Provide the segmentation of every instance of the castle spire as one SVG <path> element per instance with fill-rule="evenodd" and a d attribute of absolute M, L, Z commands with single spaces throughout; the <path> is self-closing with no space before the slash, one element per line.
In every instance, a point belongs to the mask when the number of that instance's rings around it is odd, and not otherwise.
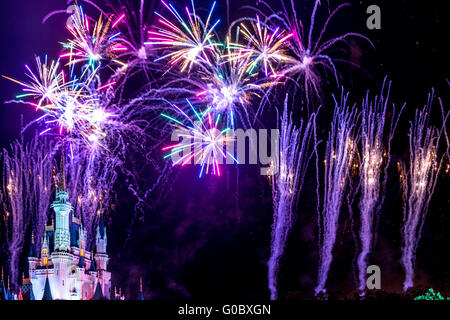
<path fill-rule="evenodd" d="M 29 256 L 30 257 L 37 257 L 36 250 L 34 235 L 34 232 L 32 232 L 32 239 L 30 247 Z"/>
<path fill-rule="evenodd" d="M 53 299 L 49 282 L 48 275 L 48 265 L 47 267 L 47 271 L 46 278 L 42 300 L 53 300 Z"/>
<path fill-rule="evenodd" d="M 140 278 L 140 287 L 139 296 L 139 300 L 144 300 L 143 292 L 142 279 L 142 275 Z"/>
<path fill-rule="evenodd" d="M 18 300 L 23 300 L 22 287 L 23 286 L 19 286 L 19 289 Z"/>
<path fill-rule="evenodd" d="M 103 291 L 101 286 L 100 279 L 98 271 L 97 272 L 97 279 L 98 279 L 96 287 L 92 300 L 105 300 L 105 296 L 103 295 Z"/>
<path fill-rule="evenodd" d="M 58 182 L 58 185 L 56 189 L 56 198 L 51 206 L 55 212 L 55 222 L 54 226 L 55 232 L 55 242 L 54 246 L 56 252 L 64 251 L 68 251 L 70 247 L 70 230 L 69 226 L 70 212 L 73 208 L 69 201 L 69 196 L 66 190 L 65 172 L 64 165 L 64 155 L 63 150 L 61 153 L 60 170 Z"/>
<path fill-rule="evenodd" d="M 66 188 L 65 172 L 64 159 L 64 152 L 62 151 L 61 155 L 60 166 L 60 170 L 58 182 L 58 189 L 61 190 L 65 190 Z"/>

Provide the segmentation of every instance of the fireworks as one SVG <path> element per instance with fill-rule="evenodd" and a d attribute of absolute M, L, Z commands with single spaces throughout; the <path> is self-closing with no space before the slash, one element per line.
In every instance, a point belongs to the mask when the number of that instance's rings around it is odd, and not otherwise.
<path fill-rule="evenodd" d="M 237 161 L 230 151 L 224 151 L 224 147 L 235 141 L 234 137 L 226 135 L 230 131 L 229 127 L 220 130 L 217 126 L 220 120 L 220 113 L 214 120 L 208 107 L 203 113 L 198 110 L 187 100 L 188 104 L 195 115 L 195 119 L 190 118 L 186 113 L 176 106 L 173 106 L 179 113 L 185 117 L 189 124 L 187 125 L 178 120 L 163 113 L 160 116 L 170 120 L 176 128 L 181 131 L 177 135 L 187 141 L 187 143 L 182 142 L 171 146 L 164 147 L 163 151 L 170 150 L 170 153 L 163 158 L 171 157 L 182 152 L 182 156 L 178 160 L 174 161 L 173 165 L 181 164 L 181 166 L 191 163 L 193 159 L 202 166 L 199 175 L 200 179 L 204 172 L 208 175 L 210 168 L 213 175 L 221 175 L 219 164 L 223 163 L 223 159 L 227 159 L 227 155 L 237 163 Z"/>
<path fill-rule="evenodd" d="M 32 80 L 29 82 L 21 82 L 10 78 L 6 78 L 23 86 L 24 94 L 18 95 L 16 98 L 33 100 L 25 102 L 34 107 L 36 111 L 43 111 L 44 115 L 36 119 L 35 122 L 44 124 L 46 128 L 41 134 L 47 133 L 54 128 L 58 129 L 59 134 L 63 134 L 66 130 L 69 134 L 80 137 L 86 144 L 99 143 L 105 135 L 102 129 L 102 124 L 108 121 L 113 115 L 100 106 L 100 99 L 101 91 L 115 83 L 108 83 L 97 88 L 95 93 L 87 90 L 87 86 L 91 85 L 92 75 L 84 82 L 73 80 L 66 82 L 64 71 L 58 71 L 59 61 L 48 64 L 47 59 L 42 63 L 38 56 L 36 60 L 38 72 L 37 77 L 27 65 L 26 68 L 28 72 L 25 74 Z"/>
<path fill-rule="evenodd" d="M 90 22 L 91 18 L 84 13 L 82 6 L 76 6 L 76 10 L 71 17 L 70 23 L 66 26 L 73 38 L 68 40 L 68 42 L 63 44 L 64 48 L 69 51 L 62 54 L 61 58 L 69 57 L 68 65 L 73 65 L 78 63 L 82 63 L 89 67 L 94 71 L 97 67 L 101 65 L 101 61 L 105 60 L 115 62 L 121 66 L 126 68 L 126 64 L 114 58 L 120 53 L 129 49 L 121 43 L 119 39 L 120 32 L 114 29 L 124 18 L 124 13 L 118 17 L 111 16 L 104 21 L 102 14 L 91 28 Z"/>
<path fill-rule="evenodd" d="M 331 12 L 320 30 L 319 37 L 313 40 L 313 34 L 315 26 L 316 15 L 320 4 L 320 0 L 315 0 L 315 4 L 312 13 L 307 36 L 303 33 L 304 30 L 302 21 L 298 19 L 294 6 L 294 1 L 291 1 L 291 12 L 287 12 L 286 7 L 281 15 L 275 14 L 271 15 L 271 19 L 280 22 L 283 27 L 293 35 L 289 40 L 289 44 L 290 54 L 285 57 L 285 62 L 277 74 L 285 76 L 290 79 L 295 83 L 303 83 L 302 87 L 305 96 L 309 103 L 310 97 L 320 97 L 320 89 L 323 77 L 319 69 L 330 71 L 338 83 L 338 74 L 334 58 L 326 53 L 336 45 L 350 37 L 355 37 L 365 39 L 373 46 L 370 40 L 361 34 L 350 32 L 324 41 L 323 37 L 332 18 L 343 8 L 350 4 L 344 4 L 340 5 Z"/>
<path fill-rule="evenodd" d="M 198 88 L 196 99 L 208 105 L 214 114 L 223 114 L 227 117 L 227 122 L 231 127 L 235 127 L 236 116 L 244 123 L 250 124 L 250 114 L 253 98 L 260 98 L 266 94 L 265 89 L 270 87 L 277 82 L 258 78 L 256 73 L 251 73 L 247 72 L 251 63 L 250 57 L 237 47 L 231 43 L 229 38 L 227 38 L 226 52 L 220 55 L 215 63 L 199 70 L 199 79 L 193 78 L 192 84 Z"/>
<path fill-rule="evenodd" d="M 122 164 L 118 156 L 97 156 L 93 155 L 86 157 L 80 149 L 74 145 L 73 155 L 67 154 L 62 155 L 65 159 L 66 167 L 64 168 L 67 179 L 66 187 L 69 194 L 69 199 L 73 206 L 73 214 L 81 218 L 88 231 L 87 236 L 87 242 L 88 246 L 92 245 L 95 239 L 93 231 L 96 225 L 98 216 L 109 212 L 112 210 L 114 195 L 112 188 L 116 181 L 118 175 L 117 170 Z"/>
<path fill-rule="evenodd" d="M 112 6 L 115 16 L 120 17 L 124 14 L 124 17 L 116 27 L 120 30 L 120 34 L 114 38 L 117 42 L 122 44 L 129 50 L 117 52 L 116 60 L 121 61 L 126 63 L 126 68 L 127 74 L 122 75 L 124 79 L 130 79 L 136 73 L 144 72 L 148 82 L 151 82 L 151 71 L 154 65 L 152 57 L 155 55 L 155 50 L 150 45 L 146 45 L 148 38 L 148 24 L 152 23 L 154 17 L 152 8 L 155 3 L 146 2 L 142 0 L 120 6 L 119 10 Z"/>
<path fill-rule="evenodd" d="M 161 46 L 162 49 L 168 49 L 169 53 L 163 55 L 154 61 L 168 59 L 171 66 L 181 64 L 181 73 L 187 69 L 189 72 L 194 64 L 203 63 L 209 63 L 209 56 L 214 53 L 216 47 L 222 44 L 214 42 L 214 29 L 220 21 L 220 19 L 211 24 L 211 16 L 216 3 L 214 1 L 205 23 L 197 16 L 193 0 L 191 0 L 192 12 L 186 6 L 188 21 L 185 21 L 171 3 L 167 4 L 162 0 L 163 4 L 177 20 L 177 24 L 172 22 L 157 12 L 154 13 L 160 18 L 159 22 L 162 26 L 154 31 L 149 31 L 149 41 L 145 44 Z"/>
<path fill-rule="evenodd" d="M 368 94 L 362 103 L 361 139 L 362 153 L 360 170 L 361 188 L 361 196 L 359 205 L 361 218 L 361 225 L 359 234 L 361 242 L 361 251 L 358 257 L 359 285 L 359 290 L 363 291 L 366 287 L 367 264 L 368 256 L 372 247 L 373 234 L 375 231 L 374 223 L 385 196 L 385 189 L 387 178 L 387 170 L 390 160 L 390 143 L 393 137 L 395 129 L 404 106 L 404 104 L 397 116 L 395 113 L 395 105 L 393 108 L 393 114 L 390 125 L 387 132 L 387 142 L 385 142 L 385 134 L 386 114 L 390 90 L 390 82 L 387 86 L 387 92 L 384 96 L 385 85 L 383 85 L 380 96 L 369 102 Z M 382 169 L 384 165 L 384 172 Z"/>
<path fill-rule="evenodd" d="M 46 222 L 50 197 L 52 190 L 51 183 L 53 179 L 52 173 L 54 145 L 47 140 L 42 141 L 36 136 L 30 142 L 16 141 L 12 143 L 10 152 L 4 150 L 2 156 L 3 170 L 0 197 L 0 207 L 5 223 L 5 238 L 9 255 L 9 266 L 12 286 L 16 286 L 19 274 L 19 257 L 22 249 L 27 228 L 30 222 L 34 230 L 39 245 L 40 237 L 44 231 L 44 227 Z"/>
<path fill-rule="evenodd" d="M 249 128 L 272 116 L 259 117 L 266 106 L 276 106 L 281 97 L 290 96 L 294 101 L 289 109 L 286 97 L 282 118 L 275 118 L 281 130 L 276 166 L 272 163 L 271 185 L 274 211 L 268 267 L 268 283 L 271 299 L 278 299 L 278 274 L 288 237 L 295 220 L 295 211 L 312 154 L 316 153 L 316 113 L 311 113 L 296 125 L 291 110 L 305 101 L 308 109 L 324 96 L 320 89 L 330 76 L 338 82 L 338 58 L 331 53 L 351 37 L 369 40 L 360 34 L 349 32 L 327 40 L 326 35 L 333 17 L 348 4 L 338 5 L 318 28 L 318 14 L 321 8 L 319 0 L 314 1 L 310 22 L 306 29 L 294 9 L 294 0 L 288 11 L 284 4 L 282 13 L 273 11 L 269 6 L 258 8 L 256 16 L 238 18 L 220 38 L 220 19 L 216 19 L 216 1 L 203 16 L 192 1 L 182 10 L 162 0 L 163 13 L 151 11 L 141 0 L 133 6 L 118 6 L 108 14 L 89 1 L 101 13 L 95 18 L 88 16 L 82 6 L 77 6 L 66 27 L 70 35 L 62 44 L 63 50 L 55 61 L 36 57 L 36 69 L 26 66 L 25 80 L 8 79 L 20 85 L 23 91 L 13 101 L 31 106 L 39 114 L 33 122 L 38 125 L 40 134 L 30 144 L 14 143 L 11 152 L 4 151 L 1 204 L 5 217 L 5 233 L 11 271 L 17 270 L 27 224 L 31 222 L 36 241 L 40 241 L 56 176 L 55 153 L 59 149 L 67 166 L 63 169 L 68 178 L 67 187 L 75 216 L 80 217 L 88 230 L 88 242 L 92 243 L 94 228 L 98 215 L 112 210 L 115 203 L 114 190 L 119 175 L 125 175 L 128 189 L 138 200 L 136 207 L 146 205 L 156 185 L 167 178 L 165 168 L 155 184 L 140 194 L 143 189 L 135 183 L 143 169 L 137 168 L 142 162 L 150 163 L 153 171 L 158 160 L 171 158 L 174 166 L 199 165 L 199 177 L 209 174 L 223 176 L 222 163 L 238 163 L 229 147 L 234 145 L 233 129 L 241 126 Z M 361 193 L 359 198 L 361 251 L 358 256 L 358 288 L 365 289 L 366 270 L 374 239 L 379 210 L 383 204 L 390 158 L 390 145 L 400 114 L 393 109 L 390 125 L 386 123 L 390 85 L 376 98 L 363 100 L 360 133 L 358 129 L 359 112 L 349 105 L 345 94 L 336 103 L 323 161 L 326 166 L 317 170 L 317 204 L 320 256 L 316 294 L 324 292 L 332 260 L 340 215 L 352 175 L 359 170 Z M 449 171 L 440 142 L 448 115 L 444 115 L 444 124 L 441 130 L 428 126 L 432 97 L 426 107 L 418 113 L 410 131 L 410 165 L 399 164 L 404 203 L 402 264 L 406 271 L 405 290 L 413 284 L 415 253 L 428 207 L 440 169 Z M 173 129 L 174 144 L 160 148 L 166 139 L 166 127 Z M 56 135 L 58 143 L 48 140 L 50 135 Z M 361 162 L 355 165 L 358 154 Z M 11 279 L 17 283 L 17 274 Z"/>
<path fill-rule="evenodd" d="M 278 27 L 272 32 L 267 26 L 262 26 L 258 15 L 255 22 L 251 20 L 251 24 L 253 29 L 251 32 L 242 22 L 240 25 L 240 32 L 244 35 L 244 39 L 248 41 L 249 46 L 242 49 L 244 54 L 248 54 L 253 61 L 249 63 L 247 70 L 248 73 L 252 73 L 258 65 L 260 65 L 266 77 L 270 75 L 271 77 L 275 78 L 279 76 L 277 73 L 277 67 L 280 62 L 286 61 L 289 59 L 287 55 L 287 40 L 291 38 L 294 35 L 292 33 L 286 34 L 286 32 Z"/>
<path fill-rule="evenodd" d="M 268 278 L 270 293 L 270 297 L 273 301 L 278 298 L 278 293 L 277 289 L 279 265 L 281 257 L 282 257 L 289 233 L 295 218 L 293 211 L 302 188 L 307 167 L 313 151 L 310 145 L 312 135 L 315 124 L 315 113 L 310 117 L 307 123 L 302 122 L 298 128 L 293 124 L 292 117 L 287 115 L 287 98 L 286 96 L 283 116 L 280 121 L 281 125 L 279 161 L 279 172 L 274 176 L 272 185 L 274 216 L 274 221 L 272 227 L 271 240 L 271 254 L 268 263 Z"/>
<path fill-rule="evenodd" d="M 319 211 L 319 224 L 321 232 L 320 237 L 320 256 L 318 278 L 318 283 L 315 289 L 316 294 L 324 292 L 329 270 L 333 257 L 332 253 L 336 237 L 341 207 L 344 197 L 349 178 L 349 174 L 353 164 L 356 148 L 355 134 L 358 117 L 358 113 L 355 107 L 352 107 L 347 104 L 348 95 L 342 94 L 340 101 L 336 101 L 335 111 L 326 147 L 324 164 L 325 166 L 324 175 L 323 208 L 321 214 Z"/>
<path fill-rule="evenodd" d="M 401 261 L 406 274 L 403 289 L 406 290 L 413 285 L 415 256 L 430 201 L 435 189 L 437 178 L 443 167 L 445 156 L 448 156 L 449 145 L 447 140 L 447 146 L 443 156 L 439 157 L 438 152 L 441 145 L 441 137 L 446 128 L 446 122 L 450 113 L 445 114 L 442 103 L 441 108 L 443 120 L 443 124 L 440 130 L 428 125 L 434 92 L 432 92 L 428 97 L 427 105 L 421 110 L 416 110 L 415 121 L 411 124 L 409 134 L 410 159 L 409 160 L 409 171 L 407 171 L 405 163 L 398 163 L 398 167 L 400 172 L 400 179 L 403 190 L 403 215 L 402 240 L 402 256 Z"/>

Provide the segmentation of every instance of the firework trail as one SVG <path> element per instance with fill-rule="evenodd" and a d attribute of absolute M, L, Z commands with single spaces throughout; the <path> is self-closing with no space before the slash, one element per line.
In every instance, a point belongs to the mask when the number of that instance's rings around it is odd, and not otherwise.
<path fill-rule="evenodd" d="M 283 11 L 279 13 L 272 10 L 269 4 L 262 1 L 261 2 L 272 14 L 267 17 L 268 22 L 273 21 L 279 23 L 284 30 L 287 30 L 294 35 L 288 41 L 290 53 L 283 57 L 283 64 L 277 72 L 278 76 L 284 76 L 295 84 L 296 88 L 294 94 L 299 87 L 303 91 L 308 103 L 307 106 L 309 109 L 309 102 L 311 98 L 316 97 L 320 98 L 321 85 L 325 78 L 320 71 L 321 69 L 331 73 L 335 78 L 337 83 L 339 83 L 337 69 L 335 65 L 336 62 L 342 62 L 351 63 L 350 61 L 334 58 L 328 54 L 338 43 L 346 41 L 350 37 L 362 38 L 367 41 L 373 47 L 372 42 L 366 37 L 358 33 L 349 32 L 324 41 L 324 37 L 330 23 L 334 16 L 343 8 L 350 5 L 347 3 L 341 4 L 330 13 L 325 22 L 320 29 L 319 34 L 317 39 L 313 39 L 313 35 L 316 25 L 316 15 L 320 4 L 320 0 L 316 0 L 313 9 L 310 21 L 309 28 L 305 30 L 302 22 L 297 16 L 293 0 L 290 0 L 291 10 L 287 10 L 284 1 L 280 2 L 283 6 Z"/>
<path fill-rule="evenodd" d="M 145 80 L 150 84 L 155 85 L 157 82 L 153 73 L 158 73 L 160 69 L 157 64 L 152 61 L 156 58 L 157 51 L 155 47 L 148 44 L 148 32 L 155 19 L 153 12 L 156 1 L 147 1 L 143 0 L 137 1 L 118 0 L 116 4 L 108 2 L 108 7 L 113 11 L 115 16 L 119 17 L 125 13 L 124 21 L 116 27 L 121 33 L 117 37 L 117 41 L 123 44 L 129 50 L 117 53 L 117 60 L 127 63 L 126 73 L 122 75 L 123 82 L 127 82 L 133 77 L 142 73 L 145 75 Z"/>
<path fill-rule="evenodd" d="M 13 285 L 17 284 L 17 270 L 18 257 L 23 245 L 23 238 L 27 231 L 28 224 L 30 223 L 36 246 L 39 247 L 44 233 L 45 225 L 48 219 L 50 201 L 53 190 L 53 182 L 55 178 L 54 157 L 56 150 L 55 145 L 51 140 L 36 136 L 26 143 L 17 141 L 10 145 L 11 151 L 3 150 L 3 169 L 2 194 L 0 194 L 0 204 L 5 215 L 8 249 L 10 253 L 10 266 Z"/>
<path fill-rule="evenodd" d="M 280 122 L 281 126 L 279 153 L 279 167 L 278 172 L 273 176 L 272 191 L 273 196 L 274 218 L 271 235 L 271 254 L 268 263 L 268 281 L 271 299 L 275 301 L 278 297 L 277 283 L 280 259 L 282 258 L 287 239 L 295 218 L 293 211 L 302 189 L 304 178 L 308 164 L 313 154 L 310 146 L 316 115 L 312 114 L 306 123 L 302 120 L 298 128 L 293 124 L 292 115 L 288 116 L 287 105 L 288 96 L 286 96 L 283 115 Z"/>
<path fill-rule="evenodd" d="M 416 110 L 415 121 L 410 123 L 409 140 L 410 151 L 409 168 L 407 172 L 405 163 L 398 163 L 400 175 L 400 180 L 403 191 L 403 217 L 402 238 L 402 255 L 401 262 L 406 274 L 403 286 L 404 291 L 413 286 L 414 270 L 416 253 L 431 198 L 435 188 L 438 176 L 442 168 L 446 157 L 448 158 L 449 143 L 446 128 L 446 122 L 450 114 L 450 112 L 444 113 L 444 108 L 441 100 L 439 99 L 441 107 L 443 122 L 441 130 L 429 125 L 431 109 L 435 92 L 430 92 L 427 103 L 422 110 Z M 441 139 L 443 132 L 447 141 L 447 145 L 443 156 L 439 159 L 438 152 L 441 145 Z"/>
<path fill-rule="evenodd" d="M 221 130 L 217 128 L 220 118 L 220 113 L 214 120 L 209 108 L 202 112 L 197 110 L 188 99 L 187 101 L 195 116 L 194 121 L 181 109 L 174 105 L 173 106 L 182 116 L 188 120 L 189 126 L 180 121 L 161 112 L 161 116 L 169 120 L 173 123 L 174 127 L 180 130 L 178 136 L 189 142 L 185 143 L 178 143 L 173 145 L 167 146 L 162 149 L 164 151 L 170 150 L 170 153 L 163 157 L 168 158 L 173 156 L 182 152 L 182 156 L 178 160 L 174 161 L 173 165 L 181 164 L 182 167 L 193 160 L 201 165 L 199 176 L 201 178 L 206 166 L 206 174 L 212 166 L 212 174 L 220 176 L 221 174 L 219 164 L 223 164 L 223 160 L 230 156 L 236 164 L 237 161 L 231 153 L 223 150 L 226 145 L 234 142 L 235 138 L 226 134 L 231 130 L 228 127 Z"/>
<path fill-rule="evenodd" d="M 11 277 L 11 282 L 14 287 L 17 283 L 19 270 L 19 258 L 24 242 L 24 238 L 28 224 L 30 221 L 30 212 L 33 203 L 31 198 L 33 161 L 34 151 L 29 145 L 25 145 L 23 142 L 15 141 L 10 145 L 11 151 L 3 150 L 3 165 L 2 180 L 0 198 L 2 213 L 5 223 L 5 238 L 7 249 L 9 253 L 9 273 Z"/>
<path fill-rule="evenodd" d="M 323 207 L 320 213 L 320 201 L 318 201 L 319 221 L 320 232 L 319 236 L 320 240 L 320 255 L 318 275 L 318 283 L 315 289 L 316 294 L 324 292 L 329 270 L 333 257 L 332 253 L 336 237 L 341 207 L 345 194 L 346 188 L 353 163 L 356 150 L 356 133 L 359 114 L 355 107 L 347 105 L 348 94 L 341 93 L 340 101 L 335 100 L 335 109 L 326 147 L 324 165 L 325 165 L 324 174 Z"/>
<path fill-rule="evenodd" d="M 395 115 L 395 106 L 393 106 L 393 112 L 390 125 L 386 130 L 386 114 L 388 103 L 391 83 L 386 84 L 384 81 L 380 96 L 371 101 L 369 99 L 368 92 L 362 104 L 360 141 L 362 148 L 361 164 L 359 168 L 360 173 L 361 195 L 359 206 L 361 218 L 361 222 L 359 235 L 361 243 L 361 251 L 358 257 L 357 262 L 359 274 L 359 290 L 363 291 L 366 287 L 366 273 L 368 256 L 372 247 L 373 235 L 375 227 L 374 222 L 383 202 L 385 193 L 385 188 L 387 180 L 387 171 L 390 160 L 390 145 L 400 116 L 404 108 L 404 104 L 397 115 Z"/>
<path fill-rule="evenodd" d="M 43 238 L 45 226 L 48 220 L 49 206 L 52 194 L 54 190 L 53 186 L 56 174 L 54 165 L 55 161 L 56 145 L 52 140 L 36 135 L 33 140 L 30 141 L 29 145 L 31 156 L 30 162 L 31 160 L 32 167 L 29 171 L 31 183 L 29 195 L 24 195 L 24 197 L 28 196 L 32 198 L 30 210 L 31 216 L 32 230 L 35 240 L 36 247 L 40 248 L 42 238 Z"/>

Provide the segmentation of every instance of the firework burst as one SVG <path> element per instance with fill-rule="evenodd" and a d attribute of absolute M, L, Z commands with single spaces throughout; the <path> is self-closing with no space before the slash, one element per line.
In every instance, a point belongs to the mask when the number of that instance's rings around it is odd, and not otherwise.
<path fill-rule="evenodd" d="M 267 94 L 267 89 L 279 82 L 259 78 L 257 73 L 251 73 L 247 72 L 251 66 L 252 62 L 250 56 L 240 49 L 240 47 L 230 42 L 230 38 L 227 38 L 225 52 L 220 54 L 216 55 L 216 61 L 199 70 L 198 73 L 199 79 L 193 77 L 192 84 L 197 88 L 196 99 L 206 104 L 211 110 L 214 115 L 221 114 L 226 116 L 228 125 L 235 127 L 236 116 L 244 123 L 250 124 L 250 112 L 257 113 L 257 110 L 251 110 L 253 97 L 261 99 Z"/>
<path fill-rule="evenodd" d="M 249 19 L 252 28 L 251 30 L 242 22 L 238 31 L 242 34 L 247 42 L 247 46 L 243 46 L 236 58 L 238 59 L 243 55 L 248 55 L 251 60 L 248 64 L 247 72 L 252 74 L 259 65 L 267 78 L 267 76 L 274 78 L 279 77 L 277 69 L 280 63 L 289 59 L 287 55 L 287 40 L 294 35 L 291 33 L 287 33 L 278 27 L 272 30 L 261 22 L 259 16 L 257 16 L 256 21 Z"/>
<path fill-rule="evenodd" d="M 59 61 L 48 63 L 46 57 L 43 63 L 38 56 L 36 62 L 38 72 L 36 76 L 27 65 L 27 69 L 26 76 L 31 80 L 28 82 L 21 82 L 8 77 L 6 78 L 19 84 L 23 87 L 24 93 L 17 96 L 22 102 L 32 106 L 35 110 L 45 113 L 33 121 L 42 124 L 46 127 L 40 134 L 44 134 L 56 128 L 60 134 L 67 132 L 73 137 L 79 136 L 86 144 L 96 143 L 100 142 L 106 135 L 102 128 L 103 124 L 109 121 L 114 115 L 105 110 L 102 106 L 100 97 L 103 95 L 102 91 L 115 83 L 111 82 L 93 89 L 94 91 L 87 89 L 93 84 L 94 72 L 84 82 L 75 80 L 66 81 L 64 71 L 59 71 Z"/>
<path fill-rule="evenodd" d="M 201 165 L 199 176 L 201 178 L 204 171 L 207 175 L 210 171 L 213 175 L 221 176 L 220 164 L 229 156 L 237 163 L 232 153 L 223 149 L 229 144 L 234 142 L 235 138 L 226 134 L 231 130 L 228 127 L 221 130 L 217 127 L 220 120 L 220 113 L 214 120 L 209 108 L 202 112 L 198 110 L 187 100 L 188 103 L 195 116 L 194 120 L 178 107 L 174 105 L 173 107 L 188 121 L 188 125 L 164 113 L 161 116 L 171 121 L 174 127 L 179 130 L 178 136 L 184 140 L 180 143 L 164 147 L 163 151 L 171 151 L 163 158 L 168 158 L 181 153 L 183 155 L 173 162 L 173 165 L 184 165 L 192 163 L 192 160 Z"/>
<path fill-rule="evenodd" d="M 147 45 L 155 45 L 169 52 L 154 60 L 157 61 L 167 59 L 171 66 L 179 64 L 181 72 L 186 70 L 190 71 L 193 65 L 200 63 L 209 63 L 211 54 L 215 52 L 215 47 L 222 45 L 214 42 L 214 29 L 220 21 L 220 18 L 211 24 L 211 16 L 217 2 L 214 2 L 209 12 L 206 22 L 203 22 L 198 16 L 196 12 L 193 0 L 191 1 L 192 11 L 187 7 L 185 8 L 188 19 L 186 21 L 178 12 L 172 4 L 166 4 L 163 0 L 162 3 L 176 19 L 177 23 L 174 23 L 157 12 L 154 13 L 159 17 L 160 27 L 148 32 L 149 36 Z"/>
<path fill-rule="evenodd" d="M 118 64 L 122 67 L 126 68 L 126 64 L 116 59 L 119 54 L 129 50 L 120 40 L 120 31 L 114 30 L 125 17 L 124 13 L 118 17 L 111 15 L 105 20 L 101 14 L 99 19 L 92 25 L 92 19 L 84 13 L 82 6 L 76 6 L 76 10 L 71 17 L 70 23 L 66 26 L 72 36 L 63 46 L 68 52 L 64 52 L 60 57 L 69 59 L 68 65 L 73 65 L 81 63 L 89 67 L 93 71 L 100 65 L 102 61 L 112 61 Z"/>

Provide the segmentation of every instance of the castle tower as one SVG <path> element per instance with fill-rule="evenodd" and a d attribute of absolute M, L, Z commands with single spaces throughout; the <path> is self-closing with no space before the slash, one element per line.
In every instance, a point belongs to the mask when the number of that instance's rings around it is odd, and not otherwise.
<path fill-rule="evenodd" d="M 46 236 L 44 236 L 42 244 L 41 255 L 41 263 L 44 265 L 48 265 L 49 251 L 49 244 L 48 237 Z"/>
<path fill-rule="evenodd" d="M 82 223 L 81 223 L 79 231 L 78 247 L 80 248 L 80 256 L 83 256 L 84 258 L 84 252 L 86 248 L 87 235 Z"/>
<path fill-rule="evenodd" d="M 29 258 L 28 256 L 29 270 L 29 275 L 31 278 L 31 275 L 36 268 L 37 265 L 39 261 L 36 251 L 36 247 L 34 239 L 34 233 L 32 233 L 32 242 L 30 247 Z"/>
<path fill-rule="evenodd" d="M 53 300 L 53 298 L 49 281 L 48 274 L 47 276 L 45 282 L 43 295 L 41 300 Z"/>
<path fill-rule="evenodd" d="M 65 189 L 64 157 L 64 155 L 62 155 L 60 167 L 60 171 L 58 185 L 56 189 L 56 199 L 51 206 L 55 212 L 56 223 L 55 234 L 55 251 L 69 251 L 70 245 L 69 215 L 70 212 L 73 208 L 68 200 L 69 196 L 67 191 Z"/>
<path fill-rule="evenodd" d="M 98 271 L 99 270 L 107 270 L 107 265 L 109 258 L 107 254 L 106 253 L 107 241 L 106 228 L 104 225 L 103 214 L 100 214 L 99 218 L 99 222 L 97 227 L 96 238 L 96 251 L 95 258 Z"/>
<path fill-rule="evenodd" d="M 140 287 L 139 296 L 138 300 L 144 300 L 143 290 L 142 279 L 142 275 L 140 278 Z"/>
<path fill-rule="evenodd" d="M 69 292 L 68 288 L 67 275 L 72 264 L 73 256 L 70 250 L 70 236 L 69 221 L 70 213 L 73 208 L 68 200 L 69 196 L 66 190 L 64 167 L 64 154 L 61 155 L 60 171 L 58 184 L 56 190 L 56 199 L 51 206 L 55 212 L 55 229 L 54 250 L 52 253 L 51 257 L 54 267 L 57 271 L 52 280 L 52 295 L 54 299 L 69 299 Z"/>
<path fill-rule="evenodd" d="M 104 214 L 100 214 L 99 218 L 99 222 L 97 227 L 96 238 L 96 252 L 94 256 L 95 261 L 97 269 L 98 276 L 98 280 L 102 287 L 102 292 L 109 300 L 111 287 L 110 286 L 111 278 L 111 274 L 107 270 L 107 266 L 109 258 L 106 252 L 107 242 L 106 228 L 104 224 L 103 215 Z"/>

